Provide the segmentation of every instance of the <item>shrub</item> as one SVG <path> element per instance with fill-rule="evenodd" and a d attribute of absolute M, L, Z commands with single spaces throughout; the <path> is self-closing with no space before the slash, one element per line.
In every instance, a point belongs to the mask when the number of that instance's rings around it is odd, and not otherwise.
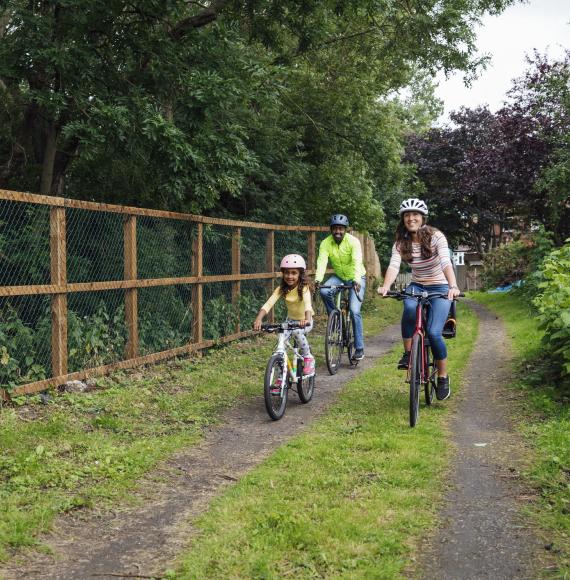
<path fill-rule="evenodd" d="M 570 238 L 564 246 L 551 252 L 544 260 L 538 272 L 538 282 L 539 293 L 533 301 L 540 314 L 541 325 L 545 330 L 544 341 L 553 356 L 553 360 L 559 362 L 561 372 L 566 378 L 570 377 Z"/>
<path fill-rule="evenodd" d="M 11 390 L 17 385 L 23 382 L 30 382 L 46 378 L 48 371 L 45 364 L 49 359 L 45 352 L 45 338 L 49 339 L 50 311 L 39 322 L 37 332 L 19 318 L 17 311 L 9 303 L 0 312 L 0 385 L 7 390 Z M 44 332 L 47 328 L 48 335 Z"/>
<path fill-rule="evenodd" d="M 553 249 L 552 233 L 546 232 L 541 225 L 531 236 L 524 237 L 507 244 L 502 245 L 492 250 L 485 256 L 483 266 L 483 276 L 486 287 L 494 287 L 524 279 L 526 288 L 525 292 L 533 297 L 538 291 L 538 281 L 533 275 L 544 258 Z"/>
<path fill-rule="evenodd" d="M 494 287 L 503 284 L 511 283 L 524 277 L 527 272 L 529 248 L 528 243 L 518 240 L 508 244 L 502 245 L 492 250 L 485 256 L 483 266 L 483 276 L 486 287 Z"/>

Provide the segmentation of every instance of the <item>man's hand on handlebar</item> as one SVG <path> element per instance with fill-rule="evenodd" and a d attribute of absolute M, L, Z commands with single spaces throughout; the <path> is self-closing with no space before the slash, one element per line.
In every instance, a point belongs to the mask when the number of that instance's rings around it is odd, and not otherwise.
<path fill-rule="evenodd" d="M 253 324 L 253 329 L 256 331 L 260 331 L 261 329 L 262 323 L 262 319 L 256 318 Z"/>
<path fill-rule="evenodd" d="M 361 285 L 359 283 L 355 282 L 353 282 L 353 286 L 356 293 L 359 294 L 361 289 Z"/>
<path fill-rule="evenodd" d="M 385 297 L 386 295 L 389 291 L 389 287 L 383 286 L 381 286 L 377 288 L 377 293 L 382 296 Z"/>

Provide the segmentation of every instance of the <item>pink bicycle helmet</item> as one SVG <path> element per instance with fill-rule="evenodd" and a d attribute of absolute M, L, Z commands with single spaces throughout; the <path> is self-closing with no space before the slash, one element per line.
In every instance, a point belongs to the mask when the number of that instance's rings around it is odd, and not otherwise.
<path fill-rule="evenodd" d="M 295 268 L 306 269 L 306 263 L 303 257 L 297 254 L 290 254 L 285 256 L 282 260 L 280 265 L 280 269 L 289 268 Z"/>

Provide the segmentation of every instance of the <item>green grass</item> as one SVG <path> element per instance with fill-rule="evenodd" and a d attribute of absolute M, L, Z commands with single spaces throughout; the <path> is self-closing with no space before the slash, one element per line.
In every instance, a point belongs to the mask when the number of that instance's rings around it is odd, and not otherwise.
<path fill-rule="evenodd" d="M 394 578 L 413 565 L 418 543 L 435 524 L 443 475 L 448 465 L 450 450 L 445 437 L 450 403 L 436 404 L 430 409 L 421 408 L 418 427 L 411 429 L 408 424 L 408 393 L 403 374 L 395 369 L 400 345 L 393 352 L 382 358 L 374 368 L 363 373 L 344 388 L 337 404 L 304 434 L 293 439 L 213 503 L 210 509 L 196 524 L 198 533 L 173 576 L 180 578 L 267 578 L 294 577 Z M 462 307 L 458 339 L 449 341 L 452 381 L 458 386 L 477 333 L 477 319 Z"/>
<path fill-rule="evenodd" d="M 37 534 L 50 528 L 55 515 L 86 507 L 104 508 L 127 500 L 140 478 L 175 451 L 200 441 L 204 426 L 218 421 L 223 410 L 244 398 L 261 394 L 265 365 L 274 344 L 274 337 L 264 336 L 211 351 L 202 359 L 189 359 L 137 370 L 131 373 L 119 373 L 102 381 L 99 390 L 83 394 L 66 394 L 54 396 L 48 405 L 40 405 L 37 397 L 20 398 L 15 402 L 21 406 L 0 409 L 0 560 L 5 560 L 13 548 L 36 544 Z M 397 318 L 398 312 L 393 306 L 380 313 L 370 304 L 371 316 L 366 315 L 366 324 L 378 332 L 389 322 Z M 317 331 L 309 336 L 318 360 L 322 361 L 323 341 Z"/>
<path fill-rule="evenodd" d="M 488 307 L 505 321 L 515 352 L 514 370 L 517 377 L 510 386 L 521 395 L 517 408 L 518 425 L 532 449 L 532 465 L 523 475 L 526 482 L 539 491 L 539 501 L 531 508 L 533 516 L 543 530 L 545 543 L 552 544 L 551 551 L 556 557 L 559 564 L 558 576 L 564 578 L 570 578 L 570 409 L 570 388 L 548 374 L 543 359 L 544 352 L 541 342 L 543 333 L 538 327 L 536 314 L 524 300 L 516 295 L 474 294 L 474 298 Z"/>

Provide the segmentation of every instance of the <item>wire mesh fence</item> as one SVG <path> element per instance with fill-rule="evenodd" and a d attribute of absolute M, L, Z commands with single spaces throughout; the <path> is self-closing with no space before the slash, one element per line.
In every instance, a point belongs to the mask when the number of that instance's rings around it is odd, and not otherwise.
<path fill-rule="evenodd" d="M 290 226 L 252 223 L 101 204 L 0 190 L 0 393 L 33 393 L 75 378 L 82 378 L 207 347 L 215 341 L 227 341 L 249 334 L 255 315 L 278 282 L 280 258 L 289 253 L 303 254 L 312 274 L 320 241 L 328 234 L 328 227 Z M 278 307 L 275 317 L 285 315 Z"/>

